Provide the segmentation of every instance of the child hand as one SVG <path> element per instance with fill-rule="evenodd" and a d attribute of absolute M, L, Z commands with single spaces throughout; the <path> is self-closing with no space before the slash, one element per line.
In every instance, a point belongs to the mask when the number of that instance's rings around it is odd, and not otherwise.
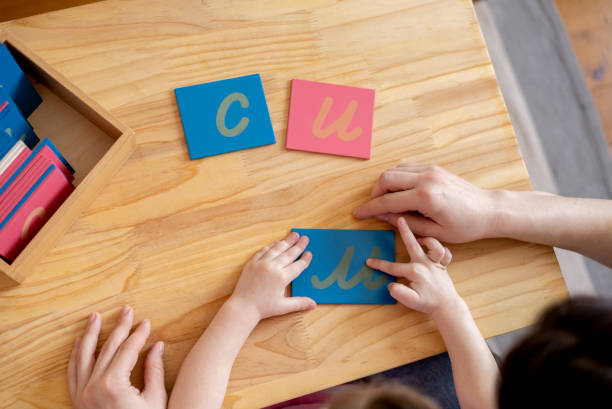
<path fill-rule="evenodd" d="M 96 357 L 95 352 L 101 325 L 100 314 L 91 313 L 84 337 L 76 339 L 68 366 L 68 385 L 74 408 L 79 409 L 107 408 L 122 409 L 166 409 L 167 398 L 164 381 L 164 371 L 162 358 L 163 350 L 163 342 L 158 342 L 152 347 L 145 360 L 144 369 L 144 389 L 140 391 L 130 383 L 130 375 L 137 362 L 139 353 L 147 340 L 150 330 L 149 320 L 143 320 L 130 336 L 133 319 L 133 310 L 127 306 L 123 308 L 116 326 Z"/>
<path fill-rule="evenodd" d="M 288 284 L 296 278 L 309 266 L 313 254 L 304 251 L 308 243 L 308 236 L 299 237 L 297 233 L 293 232 L 282 241 L 273 243 L 265 247 L 257 253 L 253 257 L 245 266 L 231 298 L 253 313 L 257 320 L 298 311 L 312 309 L 317 305 L 312 299 L 305 297 L 285 297 L 285 290 Z"/>
<path fill-rule="evenodd" d="M 425 313 L 432 314 L 452 307 L 455 303 L 460 298 L 446 269 L 452 258 L 450 251 L 434 238 L 429 237 L 417 240 L 408 226 L 404 218 L 398 218 L 398 229 L 411 259 L 411 263 L 394 263 L 379 259 L 367 259 L 367 265 L 372 268 L 377 269 L 393 276 L 407 279 L 411 282 L 407 285 L 399 283 L 392 283 L 388 286 L 391 296 L 407 307 Z M 419 243 L 427 247 L 429 251 L 426 255 Z"/>

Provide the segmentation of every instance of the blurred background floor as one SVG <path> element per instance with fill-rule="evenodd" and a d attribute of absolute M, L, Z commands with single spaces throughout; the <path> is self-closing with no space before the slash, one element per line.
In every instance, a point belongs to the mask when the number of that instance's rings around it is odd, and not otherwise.
<path fill-rule="evenodd" d="M 534 189 L 570 196 L 612 199 L 612 130 L 609 113 L 612 106 L 612 84 L 610 42 L 612 38 L 612 0 L 492 0 L 476 0 L 475 7 L 478 18 Z M 612 270 L 592 260 L 568 251 L 555 249 L 570 294 L 594 294 L 612 297 Z M 488 339 L 488 344 L 501 357 L 526 329 Z"/>
<path fill-rule="evenodd" d="M 612 199 L 612 52 L 610 42 L 612 38 L 612 0 L 475 0 L 475 7 L 480 24 L 534 189 L 571 196 Z M 570 294 L 595 294 L 612 296 L 612 270 L 575 253 L 556 249 L 557 254 Z M 91 3 L 98 0 L 0 0 L 0 22 L 60 9 Z M 491 349 L 503 357 L 508 348 L 526 329 L 488 339 Z"/>

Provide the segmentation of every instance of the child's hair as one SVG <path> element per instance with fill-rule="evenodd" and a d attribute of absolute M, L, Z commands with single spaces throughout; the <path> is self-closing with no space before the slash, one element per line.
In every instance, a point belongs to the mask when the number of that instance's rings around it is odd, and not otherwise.
<path fill-rule="evenodd" d="M 581 297 L 571 300 L 567 300 L 546 310 L 541 316 L 531 333 L 511 350 L 501 367 L 501 378 L 498 399 L 500 409 L 513 408 L 585 408 L 610 407 L 612 399 L 612 300 L 588 297 Z"/>
<path fill-rule="evenodd" d="M 353 389 L 339 394 L 332 399 L 327 407 L 330 409 L 440 409 L 440 406 L 430 399 L 412 389 L 400 384 L 390 383 L 376 385 L 368 385 L 361 387 L 357 390 Z"/>

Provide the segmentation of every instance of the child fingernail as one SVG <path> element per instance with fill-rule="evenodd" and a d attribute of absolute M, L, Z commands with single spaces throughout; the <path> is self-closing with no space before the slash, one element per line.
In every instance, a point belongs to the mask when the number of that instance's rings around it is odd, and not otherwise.
<path fill-rule="evenodd" d="M 163 341 L 160 341 L 158 344 L 158 351 L 160 355 L 163 354 L 164 350 L 164 348 L 165 346 Z"/>

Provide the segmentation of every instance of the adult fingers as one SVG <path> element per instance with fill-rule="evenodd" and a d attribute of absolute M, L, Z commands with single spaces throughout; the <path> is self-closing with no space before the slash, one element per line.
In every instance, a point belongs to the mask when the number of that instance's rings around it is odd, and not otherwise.
<path fill-rule="evenodd" d="M 150 407 L 166 407 L 167 396 L 164 379 L 164 366 L 163 361 L 164 343 L 159 341 L 150 350 L 145 360 L 144 367 L 144 388 L 142 393 L 144 398 L 150 405 Z"/>
<path fill-rule="evenodd" d="M 397 168 L 402 169 L 406 169 L 414 171 L 422 171 L 427 169 L 432 166 L 431 165 L 419 163 L 407 162 L 403 162 L 399 164 L 398 164 Z"/>
<path fill-rule="evenodd" d="M 444 247 L 445 252 L 440 262 L 440 264 L 444 266 L 445 267 L 449 265 L 452 259 L 452 254 L 449 249 L 445 247 L 445 249 Z"/>
<path fill-rule="evenodd" d="M 68 365 L 67 371 L 67 375 L 69 387 L 71 398 L 74 402 L 76 396 L 77 390 L 77 371 L 76 367 L 77 363 L 77 358 L 80 345 L 81 338 L 76 338 L 74 343 Z"/>
<path fill-rule="evenodd" d="M 150 321 L 145 318 L 136 329 L 120 346 L 112 360 L 108 368 L 108 373 L 115 375 L 119 378 L 129 383 L 131 371 L 132 371 L 137 362 L 139 354 L 143 347 L 150 333 Z"/>
<path fill-rule="evenodd" d="M 98 378 L 103 375 L 110 364 L 117 350 L 128 336 L 132 326 L 133 318 L 133 309 L 129 306 L 124 306 L 122 309 L 116 326 L 109 336 L 107 340 L 104 344 L 101 350 L 93 370 L 92 377 Z"/>
<path fill-rule="evenodd" d="M 282 267 L 284 267 L 293 262 L 303 253 L 309 242 L 309 238 L 306 236 L 301 236 L 295 244 L 277 257 L 276 260 L 280 263 Z"/>
<path fill-rule="evenodd" d="M 288 297 L 283 300 L 282 307 L 280 311 L 279 315 L 287 314 L 293 312 L 308 310 L 314 309 L 316 306 L 316 302 L 310 298 L 306 297 Z"/>
<path fill-rule="evenodd" d="M 388 192 L 396 192 L 411 189 L 415 187 L 419 177 L 416 173 L 407 172 L 399 169 L 391 169 L 382 173 L 378 180 L 374 185 L 372 190 L 371 197 L 374 198 L 382 195 Z"/>
<path fill-rule="evenodd" d="M 412 281 L 416 278 L 414 272 L 414 268 L 411 264 L 392 262 L 380 259 L 370 258 L 366 260 L 366 264 L 371 268 L 381 271 L 393 276 L 398 277 L 402 277 Z"/>
<path fill-rule="evenodd" d="M 292 231 L 285 239 L 273 245 L 261 258 L 261 260 L 271 260 L 276 258 L 280 254 L 296 243 L 299 237 L 298 233 Z"/>
<path fill-rule="evenodd" d="M 423 250 L 417 241 L 415 237 L 404 218 L 399 218 L 397 222 L 399 231 L 405 246 L 407 250 L 412 262 L 422 260 L 426 257 Z"/>
<path fill-rule="evenodd" d="M 430 219 L 414 213 L 401 213 L 399 214 L 390 213 L 375 217 L 397 227 L 399 218 L 404 218 L 412 231 L 419 236 L 434 236 L 438 234 L 440 229 L 437 223 Z"/>
<path fill-rule="evenodd" d="M 420 298 L 419 294 L 413 289 L 403 284 L 399 283 L 391 283 L 387 286 L 391 296 L 399 302 L 407 307 L 412 309 L 419 310 Z"/>
<path fill-rule="evenodd" d="M 87 326 L 83 337 L 80 342 L 79 350 L 77 354 L 76 371 L 77 386 L 76 390 L 81 391 L 88 382 L 91 376 L 96 361 L 95 358 L 95 352 L 101 325 L 100 315 L 96 312 L 90 314 Z"/>
<path fill-rule="evenodd" d="M 378 215 L 382 215 L 388 213 L 401 213 L 407 211 L 414 211 L 418 210 L 418 205 L 419 201 L 414 189 L 388 193 L 387 193 L 372 199 L 366 203 L 360 206 L 353 211 L 353 215 L 358 219 L 362 219 Z"/>
<path fill-rule="evenodd" d="M 312 253 L 306 250 L 299 259 L 291 264 L 285 268 L 287 275 L 288 282 L 292 281 L 296 278 L 309 266 L 312 259 Z"/>
<path fill-rule="evenodd" d="M 441 263 L 442 260 L 445 254 L 445 247 L 437 240 L 431 237 L 421 238 L 416 240 L 421 244 L 428 248 L 427 257 L 435 263 Z"/>

